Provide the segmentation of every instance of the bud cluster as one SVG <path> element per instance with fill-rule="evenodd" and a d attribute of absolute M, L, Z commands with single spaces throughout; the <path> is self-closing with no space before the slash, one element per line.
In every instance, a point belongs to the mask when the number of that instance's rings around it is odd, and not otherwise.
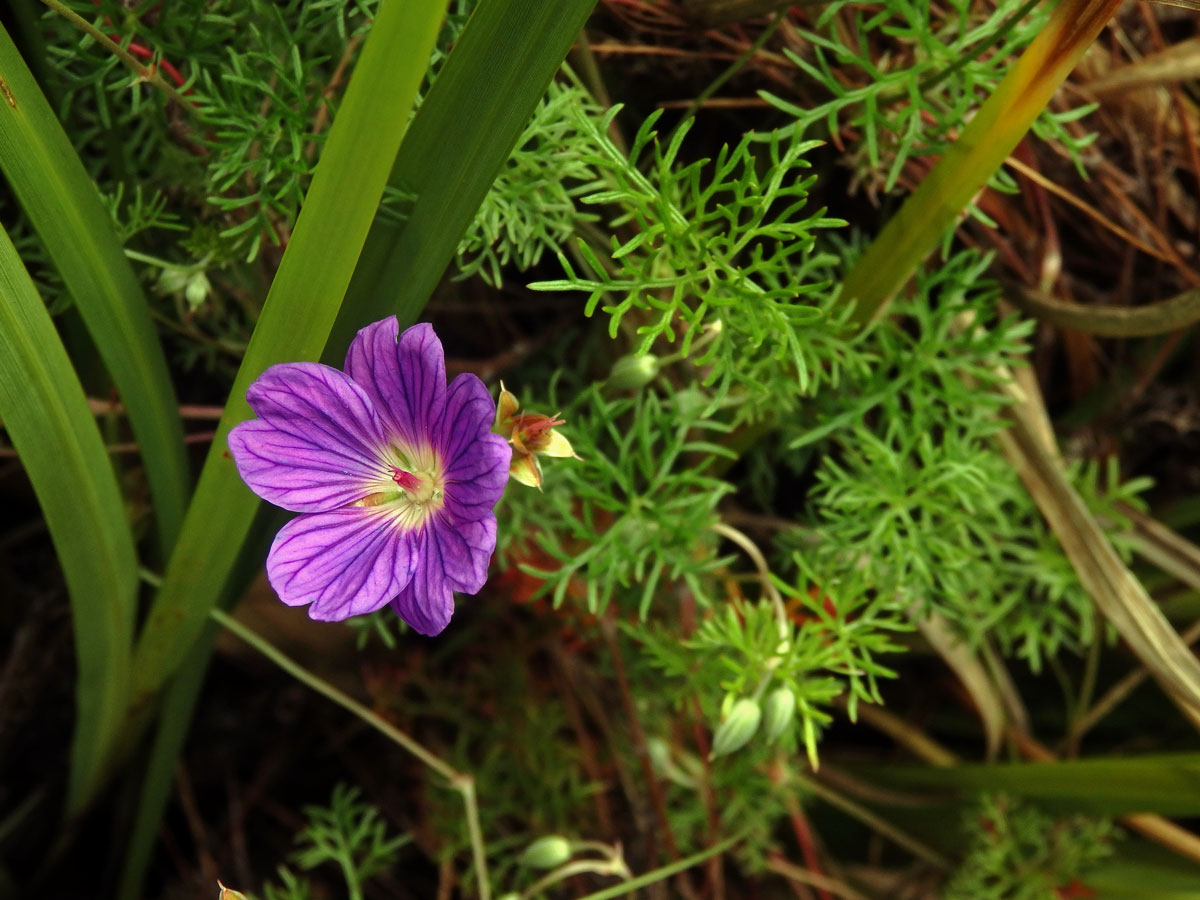
<path fill-rule="evenodd" d="M 768 696 L 764 706 L 755 698 L 744 697 L 735 700 L 731 697 L 726 698 L 723 720 L 714 735 L 711 753 L 711 759 L 738 751 L 750 741 L 762 725 L 768 744 L 776 741 L 793 722 L 796 710 L 796 698 L 792 690 L 786 687 L 778 687 Z"/>

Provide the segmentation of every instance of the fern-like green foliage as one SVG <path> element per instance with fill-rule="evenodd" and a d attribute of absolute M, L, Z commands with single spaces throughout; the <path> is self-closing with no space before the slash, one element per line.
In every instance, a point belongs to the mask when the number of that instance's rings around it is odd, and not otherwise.
<path fill-rule="evenodd" d="M 716 504 L 732 488 L 710 473 L 714 460 L 731 453 L 708 438 L 728 433 L 728 425 L 702 415 L 708 399 L 698 391 L 682 391 L 666 397 L 643 391 L 631 398 L 611 398 L 595 385 L 564 410 L 574 447 L 581 458 L 552 467 L 543 495 L 510 490 L 505 502 L 517 535 L 532 530 L 543 550 L 561 565 L 553 570 L 528 569 L 545 580 L 557 606 L 575 581 L 591 612 L 602 611 L 615 596 L 632 603 L 643 618 L 648 614 L 659 585 L 679 579 L 700 596 L 709 593 L 702 576 L 721 564 L 715 552 L 719 541 L 710 528 L 717 519 Z"/>
<path fill-rule="evenodd" d="M 1093 896 L 1087 885 L 1087 871 L 1111 855 L 1119 833 L 1111 821 L 1075 816 L 1054 817 L 1025 802 L 1002 795 L 983 795 L 963 820 L 969 843 L 966 857 L 947 885 L 943 896 L 948 900 L 1050 900 L 1065 896 Z"/>
<path fill-rule="evenodd" d="M 580 122 L 600 119 L 602 113 L 588 94 L 575 84 L 553 81 L 459 245 L 457 263 L 461 278 L 476 274 L 495 287 L 502 282 L 501 268 L 510 266 L 522 272 L 535 267 L 546 252 L 554 253 L 571 241 L 580 228 L 598 217 L 581 208 L 576 199 L 593 185 L 598 175 L 591 160 L 596 151 L 591 145 L 591 129 L 580 130 Z"/>
<path fill-rule="evenodd" d="M 215 233 L 201 237 L 207 254 L 222 263 L 257 255 L 264 240 L 279 244 L 290 231 L 319 152 L 318 112 L 333 114 L 332 95 L 326 91 L 353 36 L 366 30 L 376 0 L 308 0 L 225 2 L 186 0 L 163 7 L 157 15 L 133 15 L 118 0 L 72 0 L 73 9 L 156 65 L 166 79 L 180 75 L 187 108 L 166 107 L 156 87 L 143 83 L 104 48 L 55 40 L 52 58 L 61 82 L 63 103 L 84 159 L 100 161 L 95 173 L 102 185 L 129 183 L 184 189 L 219 223 Z M 55 30 L 71 28 L 62 19 L 50 18 Z M 111 142 L 120 133 L 120 147 Z"/>
<path fill-rule="evenodd" d="M 767 719 L 749 733 L 743 745 L 754 758 L 765 761 L 777 749 L 794 750 L 798 737 L 809 759 L 816 763 L 819 735 L 832 718 L 829 708 L 834 699 L 848 695 L 852 701 L 881 702 L 876 679 L 895 675 L 875 658 L 899 650 L 890 633 L 908 628 L 902 620 L 860 622 L 847 617 L 832 598 L 815 591 L 797 592 L 786 619 L 769 602 L 747 603 L 734 597 L 701 623 L 694 634 L 681 641 L 676 630 L 668 625 L 648 629 L 626 628 L 630 638 L 640 643 L 649 660 L 666 678 L 661 691 L 664 701 L 685 707 L 690 697 L 703 697 L 714 733 L 738 699 L 750 699 Z M 772 735 L 772 715 L 781 725 Z M 720 685 L 723 695 L 710 690 L 713 684 Z"/>
<path fill-rule="evenodd" d="M 857 179 L 872 193 L 893 190 L 907 161 L 915 157 L 941 154 L 959 129 L 1005 75 L 1012 58 L 1031 42 L 1044 25 L 1051 6 L 1025 0 L 1004 0 L 986 8 L 967 0 L 953 0 L 936 8 L 927 0 L 898 0 L 870 10 L 847 0 L 836 0 L 823 8 L 812 28 L 798 31 L 807 43 L 804 53 L 783 51 L 804 75 L 803 92 L 818 84 L 822 101 L 801 105 L 764 90 L 759 94 L 774 106 L 796 118 L 791 130 L 809 136 L 818 124 L 839 145 L 842 128 L 862 136 L 852 156 Z M 1065 125 L 1096 109 L 1094 103 L 1061 113 L 1047 109 L 1034 124 L 1035 134 L 1056 141 L 1080 164 L 1080 155 L 1095 136 L 1076 137 Z M 993 186 L 1010 191 L 1017 189 L 1011 177 L 1002 171 L 992 178 Z"/>
<path fill-rule="evenodd" d="M 330 862 L 340 868 L 350 900 L 362 900 L 364 884 L 394 864 L 400 849 L 412 840 L 405 834 L 389 837 L 387 825 L 376 808 L 363 802 L 357 789 L 340 783 L 335 788 L 328 806 L 309 806 L 304 809 L 307 825 L 296 836 L 297 849 L 291 858 L 301 869 L 311 870 Z M 265 900 L 307 900 L 313 893 L 308 881 L 294 875 L 288 868 L 280 867 L 279 884 L 268 884 L 264 889 Z"/>
<path fill-rule="evenodd" d="M 686 355 L 705 324 L 720 321 L 720 333 L 696 363 L 712 368 L 708 380 L 720 384 L 722 393 L 737 384 L 749 390 L 760 384 L 754 370 L 747 371 L 746 361 L 760 356 L 787 367 L 800 392 L 808 389 L 820 366 L 807 330 L 821 335 L 838 324 L 809 299 L 830 286 L 822 271 L 833 259 L 813 252 L 820 230 L 846 224 L 825 216 L 823 209 L 805 213 L 812 181 L 804 155 L 817 144 L 774 134 L 745 137 L 733 147 L 724 146 L 713 160 L 684 161 L 681 152 L 691 121 L 679 126 L 664 148 L 654 129 L 660 112 L 648 116 L 625 154 L 607 134 L 620 107 L 614 107 L 599 122 L 583 117 L 579 125 L 599 151 L 592 160 L 610 187 L 584 196 L 583 203 L 613 208 L 612 237 L 603 259 L 586 240 L 576 245 L 584 274 L 560 253 L 566 278 L 532 284 L 537 291 L 586 291 L 588 316 L 600 308 L 611 316 L 609 331 L 614 338 L 625 324 L 636 334 L 636 352 L 647 353 L 656 341 L 681 342 L 680 352 Z M 634 162 L 648 153 L 650 161 L 644 174 Z"/>
<path fill-rule="evenodd" d="M 919 272 L 913 298 L 896 304 L 895 315 L 875 328 L 865 349 L 880 361 L 866 379 L 848 381 L 845 393 L 822 395 L 795 427 L 794 449 L 829 436 L 828 450 L 817 467 L 810 499 L 814 520 L 796 540 L 798 565 L 823 589 L 835 589 L 853 569 L 855 581 L 866 572 L 873 606 L 920 615 L 932 610 L 949 619 L 972 644 L 988 636 L 1035 667 L 1062 647 L 1080 650 L 1095 638 L 1095 612 L 1091 601 L 994 436 L 1003 427 L 1001 394 L 993 388 L 1012 366 L 1021 365 L 1030 324 L 996 313 L 997 287 L 984 276 L 988 258 L 962 251 L 937 268 Z M 1076 469 L 1082 492 L 1106 521 L 1120 522 L 1117 501 L 1134 498 L 1145 482 L 1120 484 L 1114 473 L 1102 484 L 1093 473 Z"/>

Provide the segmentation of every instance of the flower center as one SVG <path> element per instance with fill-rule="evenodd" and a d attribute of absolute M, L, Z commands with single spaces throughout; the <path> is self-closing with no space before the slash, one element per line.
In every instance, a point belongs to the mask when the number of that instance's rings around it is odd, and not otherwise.
<path fill-rule="evenodd" d="M 357 507 L 370 507 L 395 518 L 396 522 L 406 531 L 418 528 L 443 507 L 445 482 L 443 468 L 437 453 L 429 446 L 415 448 L 393 444 L 381 449 L 379 461 L 381 466 L 380 476 L 370 484 L 370 493 L 351 504 Z"/>
<path fill-rule="evenodd" d="M 422 477 L 399 468 L 393 465 L 389 467 L 392 480 L 396 483 L 407 496 L 410 501 L 422 505 L 427 505 L 435 501 L 440 509 L 442 493 L 440 486 L 440 478 L 436 477 L 435 473 L 425 472 Z"/>

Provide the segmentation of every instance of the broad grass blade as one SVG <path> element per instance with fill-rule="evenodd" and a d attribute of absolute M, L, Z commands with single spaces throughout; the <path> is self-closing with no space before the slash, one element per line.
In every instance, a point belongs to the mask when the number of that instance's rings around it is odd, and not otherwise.
<path fill-rule="evenodd" d="M 157 518 L 159 545 L 165 554 L 173 544 L 181 527 L 190 481 L 180 419 L 169 371 L 140 285 L 123 252 L 110 217 L 74 149 L 8 34 L 0 27 L 0 78 L 5 86 L 0 104 L 0 166 L 62 277 L 120 395 L 139 446 Z"/>
<path fill-rule="evenodd" d="M 389 185 L 416 197 L 403 226 L 378 219 L 372 228 L 326 352 L 326 361 L 339 364 L 352 337 L 363 324 L 395 313 L 403 320 L 415 319 L 445 271 L 465 231 L 593 7 L 596 0 L 484 0 L 477 7 L 415 117 L 391 173 Z"/>
<path fill-rule="evenodd" d="M 227 579 L 253 519 L 259 501 L 240 480 L 225 445 L 230 428 L 251 415 L 244 398 L 246 389 L 268 366 L 280 362 L 319 358 L 351 277 L 409 119 L 412 106 L 445 11 L 446 0 L 415 0 L 411 2 L 382 4 L 329 133 L 303 207 L 246 352 L 205 464 L 180 537 L 136 648 L 131 733 L 140 733 L 143 713 L 185 656 L 225 587 Z"/>
<path fill-rule="evenodd" d="M 1151 812 L 1169 816 L 1194 816 L 1200 814 L 1200 753 L 1176 754 L 996 765 L 962 765 L 946 767 L 889 766 L 864 767 L 861 771 L 880 784 L 894 789 L 961 792 L 984 790 L 1026 797 L 1050 809 L 1109 816 Z"/>
<path fill-rule="evenodd" d="M 70 598 L 78 669 L 76 693 L 77 710 L 67 805 L 69 814 L 78 811 L 101 783 L 121 739 L 128 699 L 138 568 L 132 536 L 115 475 L 81 385 L 47 311 L 6 232 L 0 229 L 0 419 L 17 451 L 39 501 L 65 577 Z"/>

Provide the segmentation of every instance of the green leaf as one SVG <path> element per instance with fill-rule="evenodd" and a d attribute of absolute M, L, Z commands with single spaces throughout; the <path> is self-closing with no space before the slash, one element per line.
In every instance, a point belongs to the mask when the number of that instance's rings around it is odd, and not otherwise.
<path fill-rule="evenodd" d="M 250 529 L 259 501 L 240 479 L 225 446 L 230 428 L 251 416 L 244 397 L 247 387 L 270 365 L 284 361 L 315 360 L 321 353 L 353 272 L 401 140 L 446 7 L 446 0 L 421 0 L 417 2 L 382 4 L 331 129 L 300 215 L 250 341 L 205 464 L 177 546 L 136 648 L 131 733 L 139 733 L 144 711 L 188 651 L 224 589 L 239 550 Z"/>
<path fill-rule="evenodd" d="M 45 307 L 6 232 L 0 229 L 0 390 L 0 419 L 19 455 L 39 501 L 65 577 L 71 601 L 77 659 L 77 719 L 72 751 L 67 810 L 75 812 L 99 785 L 121 737 L 130 681 L 130 662 L 137 583 L 137 558 L 114 472 L 79 381 Z"/>
<path fill-rule="evenodd" d="M 1192 816 L 1200 814 L 1200 753 L 1177 754 L 999 765 L 966 765 L 932 768 L 897 766 L 863 767 L 861 771 L 880 783 L 892 788 L 944 791 L 984 790 L 1004 792 L 1034 800 L 1047 809 L 1110 816 L 1147 812 L 1170 816 Z"/>
<path fill-rule="evenodd" d="M 1153 844 L 1138 842 L 1121 842 L 1115 855 L 1087 872 L 1085 885 L 1105 900 L 1193 900 L 1197 895 L 1197 873 L 1194 861 L 1170 853 L 1166 850 Z"/>
<path fill-rule="evenodd" d="M 440 280 L 465 231 L 593 7 L 595 0 L 481 0 L 419 109 L 394 165 L 388 184 L 415 199 L 403 226 L 379 218 L 372 229 L 325 355 L 326 362 L 339 365 L 354 333 L 366 323 L 397 313 L 403 321 L 414 319 Z"/>
<path fill-rule="evenodd" d="M 930 173 L 879 234 L 843 280 L 842 299 L 856 302 L 854 319 L 860 323 L 869 322 L 910 277 L 916 267 L 928 255 L 1027 132 L 1087 48 L 1119 6 L 1118 0 L 1062 0 L 1035 41 L 1029 46 Z"/>
<path fill-rule="evenodd" d="M 140 285 L 123 252 L 107 210 L 66 135 L 7 33 L 0 27 L 0 79 L 5 87 L 0 105 L 0 166 L 64 280 L 120 395 L 140 449 L 156 511 L 160 544 L 165 552 L 173 545 L 182 522 L 189 482 L 182 427 L 167 365 Z"/>

